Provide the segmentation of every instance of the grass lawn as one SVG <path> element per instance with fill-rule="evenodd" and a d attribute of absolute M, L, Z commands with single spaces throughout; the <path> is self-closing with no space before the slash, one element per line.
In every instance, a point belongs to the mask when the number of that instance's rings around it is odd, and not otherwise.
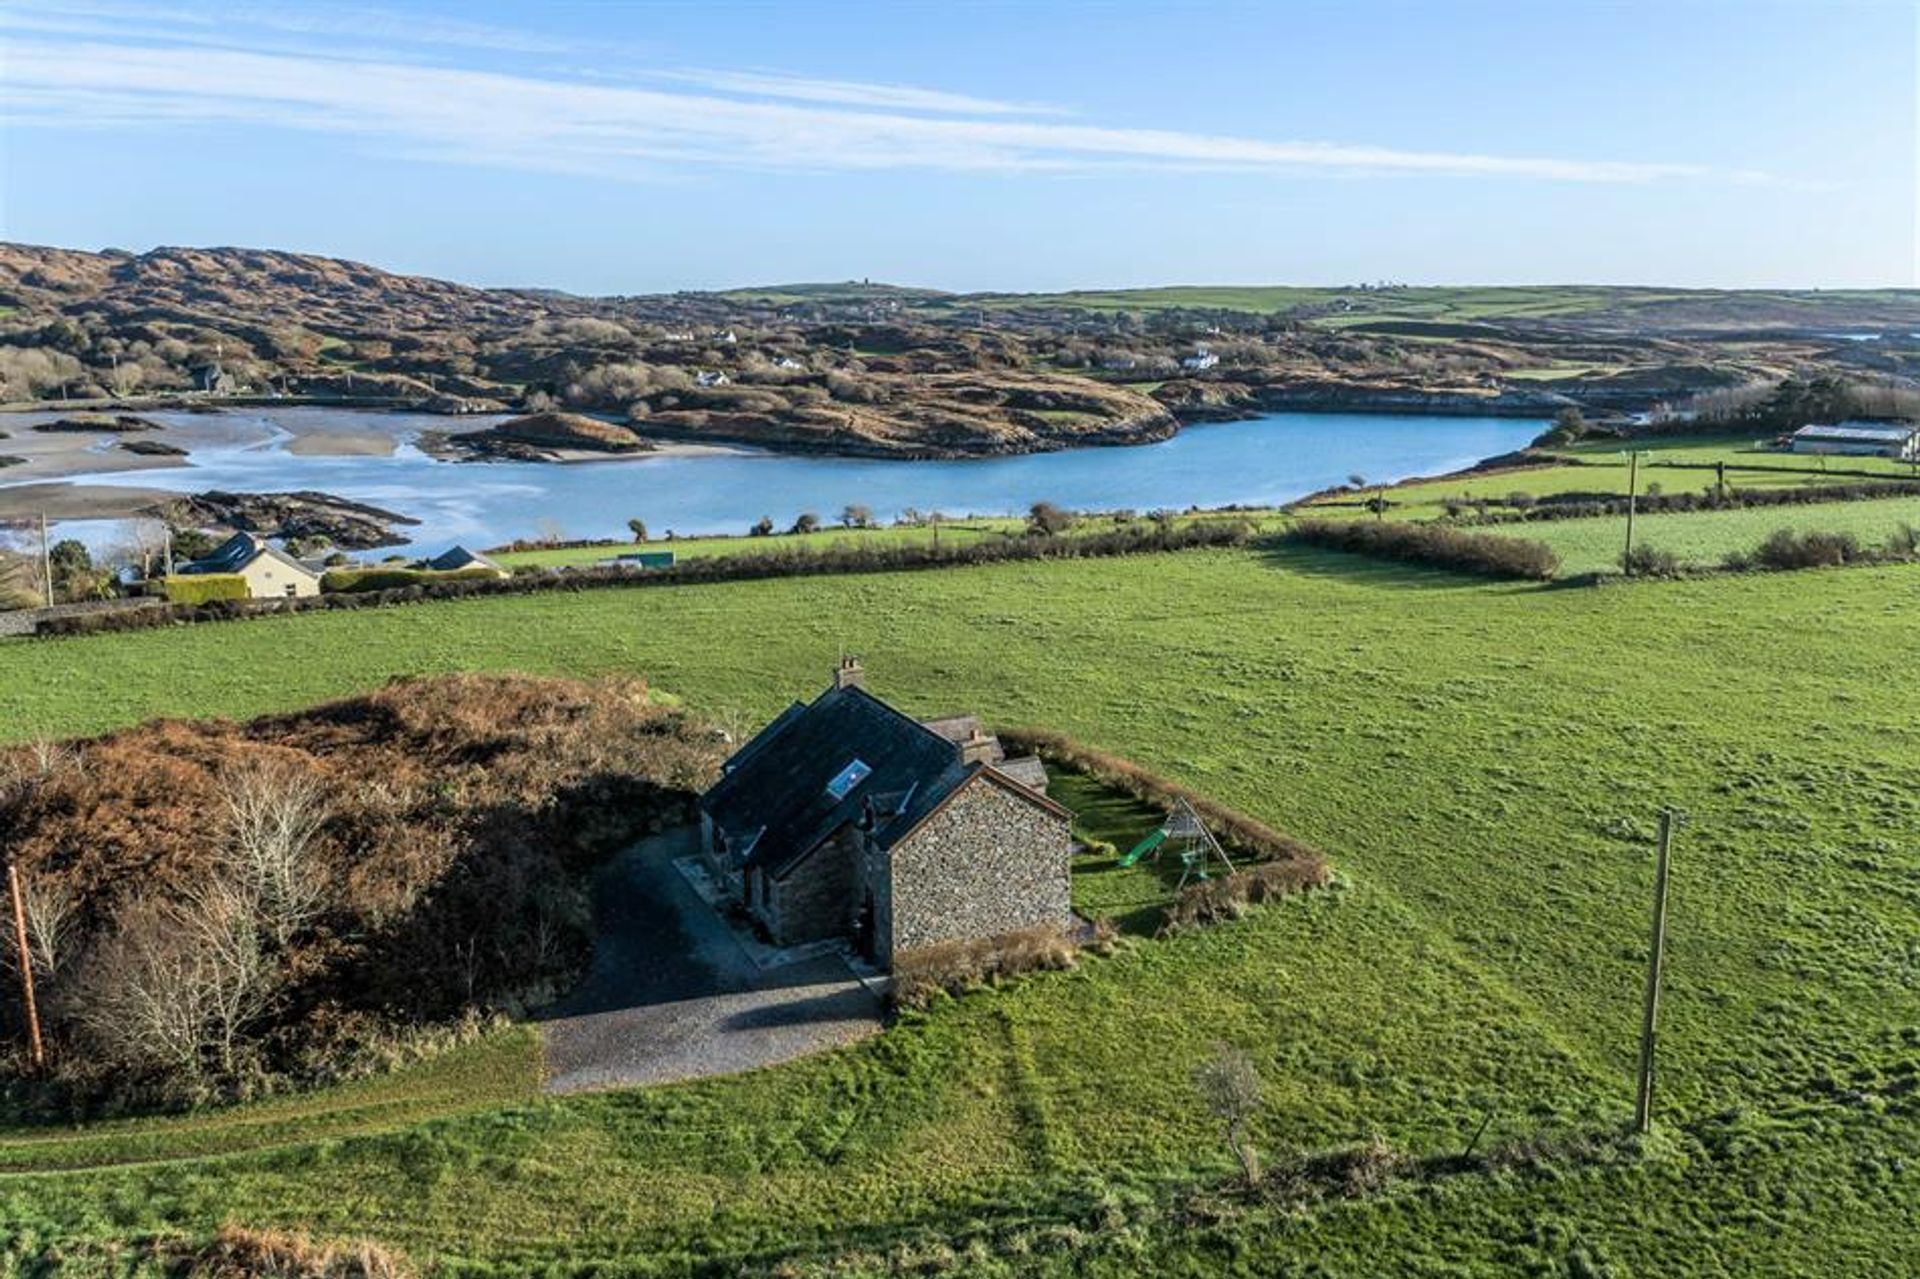
<path fill-rule="evenodd" d="M 210 1159 L 212 1117 L 73 1132 L 82 1163 L 176 1160 L 0 1177 L 0 1223 L 20 1257 L 54 1240 L 101 1241 L 237 1221 L 375 1236 L 457 1272 L 691 1273 L 837 1255 L 857 1274 L 910 1254 L 967 1273 L 1910 1274 L 1920 1267 L 1920 1113 L 1912 1084 L 1920 1067 L 1920 685 L 1898 677 L 1920 599 L 1920 570 L 1905 567 L 1723 578 L 1580 592 L 1493 584 L 1299 548 L 462 601 L 0 647 L 0 733 L 13 738 L 100 730 L 158 713 L 250 715 L 359 691 L 397 673 L 501 668 L 554 673 L 640 672 L 699 707 L 763 716 L 818 688 L 843 647 L 864 655 L 875 690 L 926 714 L 973 707 L 999 722 L 1048 724 L 1192 785 L 1325 849 L 1341 885 L 1198 934 L 1124 944 L 1116 955 L 914 1015 L 874 1042 L 741 1078 L 564 1101 L 525 1100 L 524 1074 L 430 1121 L 403 1107 L 387 1127 L 288 1116 L 270 1143 Z M 1691 812 L 1677 855 L 1662 1044 L 1662 1138 L 1645 1159 L 1543 1176 L 1478 1175 L 1296 1214 L 1227 1206 L 1199 1217 L 1166 1208 L 1178 1188 L 1218 1183 L 1230 1162 L 1188 1079 L 1216 1038 L 1246 1046 L 1267 1080 L 1255 1138 L 1270 1155 L 1382 1136 L 1416 1153 L 1459 1151 L 1486 1117 L 1489 1142 L 1619 1123 L 1630 1104 L 1655 811 L 1669 803 Z M 45 1132 L 0 1131 L 0 1164 L 33 1165 Z M 1123 884 L 1082 868 L 1081 900 L 1120 899 Z M 1089 815 L 1089 831 L 1123 833 L 1142 818 L 1115 810 Z"/>
<path fill-rule="evenodd" d="M 1684 564 L 1708 566 L 1718 565 L 1729 553 L 1751 551 L 1778 529 L 1853 533 L 1864 546 L 1880 546 L 1904 524 L 1920 527 L 1920 496 L 1736 510 L 1642 515 L 1635 518 L 1635 544 L 1674 553 Z M 1617 516 L 1502 526 L 1485 530 L 1543 541 L 1561 555 L 1561 574 L 1616 570 L 1624 546 L 1625 518 Z"/>
<path fill-rule="evenodd" d="M 622 543 L 613 545 L 490 553 L 490 557 L 508 568 L 590 565 L 626 553 L 670 550 L 682 558 L 801 549 L 811 551 L 831 550 L 854 545 L 923 545 L 933 541 L 932 526 L 890 526 L 857 530 L 832 525 L 807 534 L 782 534 L 765 538 L 744 536 L 662 539 L 657 536 L 646 544 Z M 969 541 L 1017 533 L 1025 527 L 1022 520 L 988 518 L 943 520 L 938 527 L 941 540 Z"/>

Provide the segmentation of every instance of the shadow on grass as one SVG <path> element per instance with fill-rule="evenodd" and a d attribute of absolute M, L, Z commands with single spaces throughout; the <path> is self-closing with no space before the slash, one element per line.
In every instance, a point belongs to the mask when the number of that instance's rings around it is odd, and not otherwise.
<path fill-rule="evenodd" d="M 1267 567 L 1311 577 L 1334 579 L 1389 589 L 1435 591 L 1498 590 L 1504 593 L 1528 593 L 1550 588 L 1552 583 L 1498 579 L 1446 569 L 1309 546 L 1279 538 L 1263 539 L 1256 547 L 1256 558 Z"/>

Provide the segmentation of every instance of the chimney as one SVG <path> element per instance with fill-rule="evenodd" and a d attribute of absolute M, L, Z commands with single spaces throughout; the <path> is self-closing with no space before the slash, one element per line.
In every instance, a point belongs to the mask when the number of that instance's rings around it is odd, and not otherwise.
<path fill-rule="evenodd" d="M 834 674 L 833 687 L 837 689 L 864 687 L 864 670 L 858 658 L 843 655 Z"/>
<path fill-rule="evenodd" d="M 1004 757 L 996 736 L 984 734 L 977 727 L 971 736 L 960 743 L 961 761 L 963 765 L 971 765 L 975 763 L 994 764 L 999 763 Z"/>

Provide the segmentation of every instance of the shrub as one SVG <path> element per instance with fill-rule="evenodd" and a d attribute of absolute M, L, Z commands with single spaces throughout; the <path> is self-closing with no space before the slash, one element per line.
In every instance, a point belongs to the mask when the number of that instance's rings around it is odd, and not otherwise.
<path fill-rule="evenodd" d="M 1029 531 L 1037 535 L 1052 536 L 1069 531 L 1077 521 L 1074 514 L 1052 502 L 1042 501 L 1032 505 L 1029 514 Z"/>
<path fill-rule="evenodd" d="M 175 604 L 190 605 L 248 599 L 250 594 L 247 582 L 238 574 L 201 574 L 197 575 L 170 575 L 161 580 L 168 601 Z"/>
<path fill-rule="evenodd" d="M 1809 531 L 1797 534 L 1789 529 L 1781 529 L 1770 535 L 1756 550 L 1753 557 L 1755 563 L 1764 568 L 1783 570 L 1844 565 L 1864 558 L 1858 539 L 1852 533 L 1840 532 Z"/>
<path fill-rule="evenodd" d="M 442 571 L 385 566 L 368 569 L 331 569 L 322 576 L 322 592 L 341 594 L 381 591 L 424 586 L 446 582 L 497 580 L 498 575 L 488 568 L 478 566 L 452 571 Z"/>
<path fill-rule="evenodd" d="M 1498 578 L 1550 581 L 1558 569 L 1558 555 L 1540 542 L 1470 532 L 1435 524 L 1418 524 L 1409 522 L 1308 520 L 1297 525 L 1285 535 L 1289 539 L 1335 550 L 1392 559 Z"/>
<path fill-rule="evenodd" d="M 898 1006 L 924 1009 L 939 993 L 958 994 L 1028 972 L 1074 968 L 1078 949 L 1072 937 L 1058 927 L 1044 926 L 992 937 L 940 943 L 897 953 L 893 967 L 893 999 Z"/>
<path fill-rule="evenodd" d="M 1637 545 L 1620 557 L 1621 568 L 1628 576 L 1648 576 L 1667 577 L 1679 575 L 1682 570 L 1681 562 L 1674 553 L 1643 544 Z"/>
<path fill-rule="evenodd" d="M 1159 932 L 1165 936 L 1242 917 L 1249 907 L 1329 885 L 1332 871 L 1324 860 L 1303 858 L 1264 863 L 1211 880 L 1196 882 L 1183 889 L 1168 910 Z"/>

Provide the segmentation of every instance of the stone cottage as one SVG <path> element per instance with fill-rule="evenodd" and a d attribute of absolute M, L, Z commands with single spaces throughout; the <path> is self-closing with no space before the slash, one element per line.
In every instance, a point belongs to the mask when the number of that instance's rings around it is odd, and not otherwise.
<path fill-rule="evenodd" d="M 920 722 L 865 691 L 860 664 L 848 659 L 836 670 L 833 685 L 811 703 L 795 703 L 734 754 L 701 802 L 703 845 L 711 869 L 779 945 L 845 936 L 883 968 L 902 952 L 944 941 L 987 937 L 1071 920 L 1069 862 L 1071 813 L 1046 796 L 1046 772 L 1037 758 L 1010 759 L 972 715 Z"/>

